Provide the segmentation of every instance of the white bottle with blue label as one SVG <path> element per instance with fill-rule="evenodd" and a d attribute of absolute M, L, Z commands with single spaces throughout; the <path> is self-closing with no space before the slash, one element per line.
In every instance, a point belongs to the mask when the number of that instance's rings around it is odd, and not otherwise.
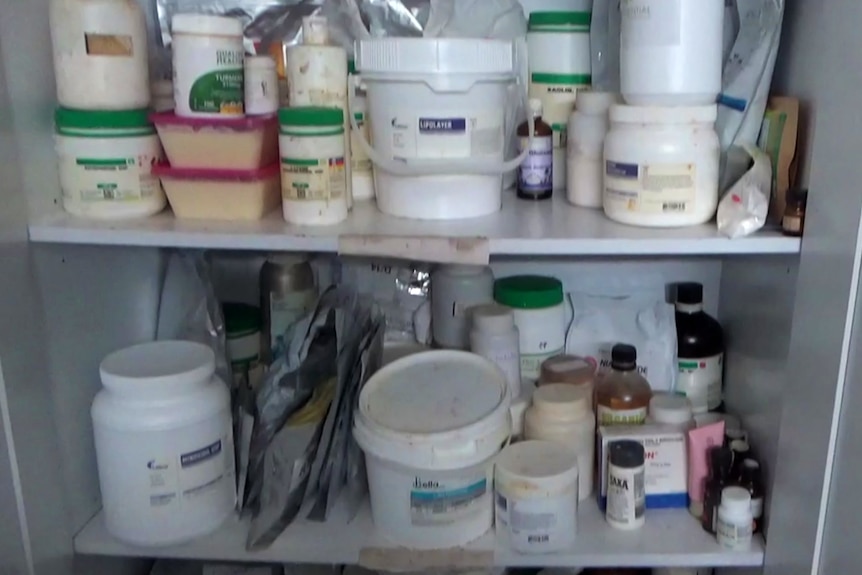
<path fill-rule="evenodd" d="M 553 130 L 548 124 L 542 121 L 542 102 L 538 99 L 530 99 L 529 103 L 530 113 L 534 119 L 533 137 L 531 142 L 529 136 L 529 122 L 524 122 L 518 128 L 517 133 L 519 140 L 519 147 L 522 153 L 529 145 L 529 154 L 522 163 L 518 172 L 517 195 L 520 199 L 535 200 L 551 199 L 553 191 Z"/>

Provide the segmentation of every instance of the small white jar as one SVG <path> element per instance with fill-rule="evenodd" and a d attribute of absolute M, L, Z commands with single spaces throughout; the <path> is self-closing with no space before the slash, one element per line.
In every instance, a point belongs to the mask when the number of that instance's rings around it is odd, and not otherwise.
<path fill-rule="evenodd" d="M 55 139 L 64 209 L 74 215 L 99 219 L 125 219 L 149 216 L 161 211 L 166 206 L 166 198 L 158 178 L 151 174 L 151 166 L 163 159 L 162 149 L 155 129 L 148 119 L 148 109 L 124 111 L 87 111 L 59 108 L 55 114 L 56 134 Z"/>
<path fill-rule="evenodd" d="M 515 325 L 514 316 L 511 309 L 497 304 L 489 304 L 473 307 L 470 311 L 472 322 L 472 329 L 470 333 L 470 350 L 475 353 L 495 363 L 505 375 L 514 404 L 521 395 L 521 387 L 519 337 L 518 329 Z"/>
<path fill-rule="evenodd" d="M 274 114 L 279 107 L 278 79 L 275 59 L 268 55 L 260 55 L 256 56 L 246 56 L 244 66 L 244 98 L 245 114 L 250 115 L 265 115 Z"/>
<path fill-rule="evenodd" d="M 524 441 L 504 448 L 496 458 L 494 478 L 495 500 L 496 504 L 495 519 L 496 531 L 515 552 L 528 554 L 545 553 L 569 549 L 575 542 L 577 529 L 578 487 L 579 475 L 578 462 L 574 455 L 562 445 L 546 441 Z"/>
<path fill-rule="evenodd" d="M 432 328 L 433 342 L 437 347 L 467 350 L 470 345 L 470 324 L 469 309 L 474 306 L 493 302 L 494 277 L 490 267 L 469 265 L 440 265 L 431 274 L 431 292 Z"/>
<path fill-rule="evenodd" d="M 723 60 L 724 0 L 700 0 L 696 2 L 659 0 L 623 0 L 620 6 L 620 79 L 622 96 L 628 104 L 643 106 L 685 106 L 714 104 L 721 89 Z"/>
<path fill-rule="evenodd" d="M 751 508 L 751 497 L 749 491 L 740 486 L 725 487 L 722 491 L 716 526 L 717 538 L 719 544 L 726 548 L 739 551 L 749 549 L 752 541 L 753 527 L 754 520 Z"/>
<path fill-rule="evenodd" d="M 610 109 L 611 128 L 605 138 L 604 151 L 605 169 L 603 203 L 605 214 L 611 219 L 626 224 L 651 227 L 676 227 L 702 224 L 714 216 L 718 201 L 720 145 L 714 126 L 717 114 L 717 106 L 663 108 L 614 105 Z"/>
<path fill-rule="evenodd" d="M 495 282 L 494 291 L 495 301 L 512 309 L 516 325 L 519 331 L 521 364 L 521 377 L 534 382 L 539 378 L 541 365 L 545 359 L 562 353 L 565 347 L 566 313 L 562 283 L 554 277 L 524 275 L 503 278 Z"/>
<path fill-rule="evenodd" d="M 527 409 L 524 420 L 524 435 L 526 439 L 548 440 L 557 442 L 574 452 L 577 458 L 580 471 L 579 492 L 579 500 L 584 501 L 591 495 L 593 488 L 595 441 L 595 417 L 592 407 L 592 396 L 590 387 L 560 383 L 539 386 L 533 394 L 531 407 Z"/>
<path fill-rule="evenodd" d="M 602 208 L 604 168 L 603 155 L 604 141 L 609 128 L 608 112 L 611 105 L 617 102 L 619 96 L 613 93 L 584 91 L 578 94 L 576 108 L 569 118 L 567 141 L 567 200 L 578 207 Z"/>
<path fill-rule="evenodd" d="M 172 21 L 173 80 L 174 84 L 175 113 L 180 116 L 224 118 L 229 117 L 242 117 L 244 113 L 244 64 L 243 25 L 241 20 L 232 17 L 197 14 L 177 14 Z"/>
<path fill-rule="evenodd" d="M 684 396 L 667 393 L 660 393 L 656 392 L 650 400 L 647 423 L 654 423 L 673 427 L 682 431 L 687 431 L 696 427 L 695 421 L 693 415 L 691 402 Z"/>
<path fill-rule="evenodd" d="M 289 223 L 299 225 L 329 225 L 339 223 L 347 218 L 348 211 L 345 160 L 344 112 L 339 108 L 310 107 L 282 108 L 279 113 L 280 130 L 279 143 L 281 158 L 281 182 L 284 219 Z"/>

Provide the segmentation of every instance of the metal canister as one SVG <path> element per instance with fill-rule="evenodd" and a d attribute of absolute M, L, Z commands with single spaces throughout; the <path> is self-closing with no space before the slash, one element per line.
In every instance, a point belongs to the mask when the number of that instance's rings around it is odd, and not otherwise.
<path fill-rule="evenodd" d="M 312 268 L 306 256 L 291 254 L 273 254 L 268 256 L 260 271 L 261 307 L 263 318 L 263 328 L 261 334 L 261 359 L 267 365 L 272 362 L 274 350 L 279 346 L 279 340 L 284 338 L 287 328 L 294 322 L 308 312 L 315 303 L 318 295 Z"/>

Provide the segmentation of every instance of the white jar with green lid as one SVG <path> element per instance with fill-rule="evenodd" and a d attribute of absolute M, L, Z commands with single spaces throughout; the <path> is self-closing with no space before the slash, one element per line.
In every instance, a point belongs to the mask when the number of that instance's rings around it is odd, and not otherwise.
<path fill-rule="evenodd" d="M 494 287 L 494 298 L 497 303 L 512 308 L 519 334 L 522 378 L 534 381 L 539 378 L 541 365 L 545 359 L 563 353 L 565 348 L 566 314 L 562 282 L 553 277 L 529 275 L 505 277 L 497 280 Z"/>
<path fill-rule="evenodd" d="M 149 122 L 147 109 L 120 111 L 88 111 L 58 108 L 55 114 L 56 135 L 55 140 L 58 157 L 60 182 L 65 210 L 75 215 L 101 219 L 122 219 L 148 216 L 159 212 L 166 206 L 166 199 L 159 180 L 151 174 L 152 165 L 164 158 L 155 127 Z"/>
<path fill-rule="evenodd" d="M 345 220 L 348 212 L 346 171 L 345 162 L 344 111 L 338 108 L 310 106 L 306 107 L 284 108 L 279 112 L 282 197 L 284 217 L 288 223 L 299 225 L 331 225 Z"/>

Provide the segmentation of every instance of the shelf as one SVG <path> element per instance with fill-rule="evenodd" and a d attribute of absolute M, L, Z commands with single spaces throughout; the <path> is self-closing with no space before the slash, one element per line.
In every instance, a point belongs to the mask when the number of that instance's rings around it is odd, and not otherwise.
<path fill-rule="evenodd" d="M 778 230 L 765 230 L 747 238 L 732 240 L 720 236 L 713 223 L 678 229 L 651 229 L 626 226 L 609 221 L 601 211 L 569 206 L 563 199 L 534 203 L 518 200 L 507 191 L 502 211 L 490 216 L 456 221 L 421 221 L 397 218 L 380 213 L 373 202 L 358 202 L 346 223 L 324 227 L 300 227 L 287 225 L 276 211 L 260 222 L 227 222 L 177 220 L 168 212 L 146 219 L 117 222 L 105 222 L 80 219 L 60 211 L 36 219 L 29 225 L 31 242 L 250 250 L 335 252 L 353 255 L 385 255 L 431 261 L 485 263 L 490 255 L 543 255 L 612 256 L 760 254 L 792 254 L 800 251 L 800 239 L 783 237 Z"/>
<path fill-rule="evenodd" d="M 231 519 L 215 533 L 187 544 L 162 548 L 138 548 L 118 542 L 107 533 L 102 514 L 95 516 L 75 538 L 75 550 L 79 554 L 223 561 L 344 564 L 359 564 L 369 568 L 403 571 L 436 568 L 471 568 L 495 565 L 509 567 L 543 567 L 547 566 L 594 567 L 688 566 L 693 567 L 755 567 L 763 565 L 764 555 L 762 539 L 758 536 L 749 551 L 726 551 L 684 510 L 648 510 L 646 527 L 632 532 L 616 531 L 607 524 L 593 500 L 582 504 L 578 517 L 578 538 L 574 547 L 564 552 L 544 555 L 520 555 L 496 542 L 492 533 L 463 548 L 439 551 L 415 551 L 393 546 L 375 534 L 368 507 L 363 508 L 353 522 L 347 524 L 337 506 L 330 521 L 323 523 L 300 521 L 292 525 L 266 550 L 251 553 L 245 550 L 247 523 L 238 519 Z"/>

